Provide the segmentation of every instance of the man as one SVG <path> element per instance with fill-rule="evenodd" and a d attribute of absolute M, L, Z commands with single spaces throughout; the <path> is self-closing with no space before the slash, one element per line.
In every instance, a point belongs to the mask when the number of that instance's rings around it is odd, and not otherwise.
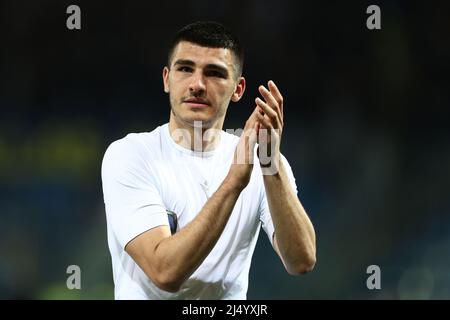
<path fill-rule="evenodd" d="M 242 76 L 243 58 L 242 50 L 236 38 L 222 25 L 212 22 L 196 22 L 185 27 L 176 34 L 169 52 L 168 64 L 163 70 L 164 91 L 169 94 L 171 109 L 169 122 L 148 133 L 131 134 L 111 144 L 105 154 L 102 166 L 102 178 L 108 230 L 108 242 L 112 258 L 116 299 L 246 299 L 249 269 L 261 224 L 288 272 L 294 275 L 310 271 L 315 263 L 315 231 L 296 194 L 296 186 L 290 166 L 279 150 L 283 126 L 283 98 L 275 83 L 270 81 L 267 87 L 259 86 L 261 97 L 255 100 L 256 106 L 246 123 L 241 138 L 222 131 L 224 119 L 230 101 L 239 102 L 247 84 Z M 270 157 L 257 157 L 261 153 Z"/>

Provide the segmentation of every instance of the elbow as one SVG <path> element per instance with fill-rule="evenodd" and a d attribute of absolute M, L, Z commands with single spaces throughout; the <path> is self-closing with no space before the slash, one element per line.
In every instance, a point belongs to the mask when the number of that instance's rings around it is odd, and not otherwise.
<path fill-rule="evenodd" d="M 156 277 L 152 279 L 155 285 L 160 289 L 167 292 L 174 293 L 179 291 L 183 283 L 184 282 L 177 277 L 167 272 L 159 272 Z"/>
<path fill-rule="evenodd" d="M 316 263 L 316 259 L 315 255 L 310 255 L 298 263 L 287 270 L 291 275 L 303 275 L 307 273 L 312 271 L 314 268 Z"/>
<path fill-rule="evenodd" d="M 149 261 L 143 266 L 147 267 L 142 269 L 151 281 L 157 288 L 167 292 L 174 293 L 179 291 L 184 281 L 179 272 L 169 264 L 164 262 L 162 259 L 157 259 L 153 261 L 153 263 Z"/>
<path fill-rule="evenodd" d="M 298 269 L 298 274 L 302 275 L 310 272 L 313 271 L 314 268 L 316 263 L 316 259 L 314 258 L 308 261 L 308 262 L 301 265 Z"/>
<path fill-rule="evenodd" d="M 154 264 L 153 267 L 150 263 L 146 263 L 141 268 L 144 272 L 150 281 L 159 289 L 167 292 L 174 293 L 179 291 L 184 281 L 181 277 L 177 276 L 177 272 L 175 270 L 171 269 L 166 265 Z"/>

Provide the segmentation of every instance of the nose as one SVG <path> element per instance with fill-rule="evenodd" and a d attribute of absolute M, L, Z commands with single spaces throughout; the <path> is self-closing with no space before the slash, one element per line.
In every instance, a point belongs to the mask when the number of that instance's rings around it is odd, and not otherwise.
<path fill-rule="evenodd" d="M 192 74 L 191 81 L 189 85 L 189 92 L 195 96 L 202 95 L 206 90 L 206 86 L 202 72 L 196 72 Z"/>

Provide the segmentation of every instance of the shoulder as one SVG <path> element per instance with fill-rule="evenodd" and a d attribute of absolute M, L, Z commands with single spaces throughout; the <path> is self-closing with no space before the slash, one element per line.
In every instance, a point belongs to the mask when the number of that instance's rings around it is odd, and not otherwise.
<path fill-rule="evenodd" d="M 137 165 L 141 165 L 149 161 L 153 158 L 157 156 L 157 151 L 161 142 L 161 127 L 158 127 L 150 132 L 130 133 L 124 137 L 113 142 L 108 146 L 105 152 L 102 163 L 102 171 L 110 167 L 115 168 L 122 167 L 129 167 Z"/>
<path fill-rule="evenodd" d="M 105 151 L 105 155 L 126 155 L 151 151 L 155 151 L 161 143 L 161 139 L 162 125 L 150 132 L 132 133 L 127 134 L 126 136 L 111 143 Z"/>

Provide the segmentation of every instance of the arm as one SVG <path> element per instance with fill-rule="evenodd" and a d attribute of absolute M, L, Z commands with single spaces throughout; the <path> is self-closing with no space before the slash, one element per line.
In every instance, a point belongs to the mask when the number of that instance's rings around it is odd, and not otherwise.
<path fill-rule="evenodd" d="M 283 126 L 283 98 L 275 84 L 271 80 L 268 84 L 269 90 L 260 85 L 259 90 L 265 101 L 257 97 L 256 102 L 259 108 L 257 118 L 261 128 L 269 130 L 269 134 L 266 136 L 259 134 L 259 145 L 265 145 L 270 152 L 270 168 L 266 165 L 265 160 L 261 162 L 264 184 L 269 207 L 275 230 L 273 241 L 275 250 L 281 258 L 286 269 L 291 274 L 299 274 L 307 272 L 313 269 L 316 259 L 316 247 L 315 232 L 312 224 L 290 184 L 287 173 L 282 161 L 279 148 Z"/>
<path fill-rule="evenodd" d="M 216 192 L 211 196 L 197 216 L 188 225 L 172 236 L 168 226 L 160 226 L 145 232 L 129 242 L 125 249 L 147 275 L 161 289 L 172 292 L 178 291 L 181 286 L 206 258 L 216 243 L 225 227 L 240 193 L 248 183 L 251 175 L 253 151 L 256 140 L 254 128 L 256 124 L 254 112 L 247 122 L 235 153 L 235 159 L 246 159 L 244 164 L 234 161 L 226 178 Z"/>
<path fill-rule="evenodd" d="M 273 242 L 275 250 L 281 258 L 286 269 L 291 274 L 299 274 L 308 272 L 312 270 L 315 264 L 316 245 L 314 228 L 303 207 L 291 186 L 283 163 L 281 161 L 278 173 L 274 175 L 263 175 L 264 182 L 268 203 L 275 229 Z"/>
<path fill-rule="evenodd" d="M 231 178 L 227 177 L 220 187 L 209 199 L 196 218 L 178 232 L 172 236 L 169 227 L 165 226 L 156 227 L 140 235 L 128 243 L 125 249 L 136 262 L 160 289 L 172 292 L 178 291 L 181 285 L 198 267 L 214 246 L 221 234 L 226 224 L 241 190 L 236 187 L 236 183 Z"/>

